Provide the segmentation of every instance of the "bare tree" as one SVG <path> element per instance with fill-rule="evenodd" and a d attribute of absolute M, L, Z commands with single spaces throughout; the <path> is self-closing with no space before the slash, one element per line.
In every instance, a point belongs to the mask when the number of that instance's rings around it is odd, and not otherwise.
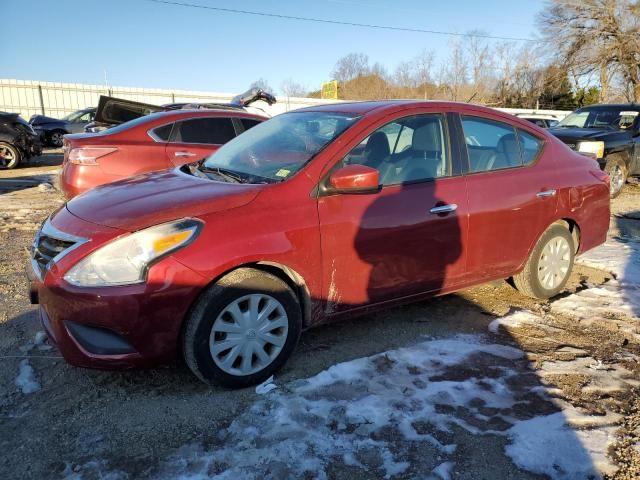
<path fill-rule="evenodd" d="M 515 45 L 510 42 L 503 42 L 496 45 L 494 51 L 496 81 L 495 92 L 496 104 L 500 106 L 507 106 L 511 90 L 513 69 L 515 64 Z"/>
<path fill-rule="evenodd" d="M 345 83 L 359 76 L 367 75 L 369 71 L 369 59 L 367 55 L 362 53 L 351 53 L 341 58 L 336 63 L 333 72 L 333 78 L 341 83 Z"/>
<path fill-rule="evenodd" d="M 477 30 L 473 30 L 465 40 L 464 44 L 470 69 L 470 79 L 473 89 L 473 98 L 480 103 L 484 103 L 489 95 L 492 81 L 492 65 L 490 48 L 485 39 L 478 36 L 487 33 Z"/>
<path fill-rule="evenodd" d="M 450 45 L 450 53 L 447 61 L 448 67 L 443 70 L 441 84 L 444 84 L 449 92 L 451 100 L 456 101 L 462 100 L 463 87 L 467 85 L 468 75 L 467 61 L 466 61 L 461 41 L 456 41 Z"/>
<path fill-rule="evenodd" d="M 281 85 L 281 89 L 286 97 L 303 97 L 307 95 L 307 90 L 304 86 L 290 78 L 283 80 Z"/>
<path fill-rule="evenodd" d="M 264 78 L 260 77 L 259 79 L 251 83 L 250 88 L 258 88 L 266 92 L 273 94 L 274 92 L 272 88 L 269 84 Z"/>
<path fill-rule="evenodd" d="M 428 100 L 428 86 L 431 81 L 431 77 L 435 55 L 433 51 L 424 49 L 414 58 L 416 80 L 417 84 L 423 91 L 425 100 Z"/>
<path fill-rule="evenodd" d="M 574 69 L 577 75 L 584 76 L 596 73 L 602 79 L 602 69 L 607 70 L 607 75 L 619 75 L 625 89 L 631 100 L 640 102 L 640 2 L 632 0 L 591 0 L 587 1 L 565 0 L 552 0 L 538 18 L 539 25 L 546 42 L 556 50 L 556 56 L 558 61 Z M 608 91 L 610 77 L 606 77 L 604 89 Z"/>
<path fill-rule="evenodd" d="M 412 63 L 408 61 L 401 61 L 397 66 L 395 70 L 393 81 L 396 88 L 397 96 L 406 98 L 410 98 L 413 94 L 413 90 L 416 86 L 414 71 L 414 67 Z"/>

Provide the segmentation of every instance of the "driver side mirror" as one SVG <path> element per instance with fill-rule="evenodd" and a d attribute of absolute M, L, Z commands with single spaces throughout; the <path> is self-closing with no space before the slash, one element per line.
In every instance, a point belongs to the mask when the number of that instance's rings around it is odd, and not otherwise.
<path fill-rule="evenodd" d="M 380 175 L 378 170 L 369 166 L 353 164 L 341 168 L 332 174 L 329 179 L 329 183 L 333 191 L 337 193 L 352 194 L 374 193 L 380 190 Z"/>

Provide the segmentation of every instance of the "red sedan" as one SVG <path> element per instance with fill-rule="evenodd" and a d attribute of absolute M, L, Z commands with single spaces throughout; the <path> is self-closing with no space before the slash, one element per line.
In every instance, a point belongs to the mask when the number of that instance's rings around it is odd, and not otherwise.
<path fill-rule="evenodd" d="M 609 181 L 594 159 L 575 153 L 554 137 L 529 122 L 486 108 L 456 103 L 392 101 L 325 105 L 279 115 L 229 142 L 205 161 L 100 187 L 73 200 L 52 215 L 35 238 L 32 251 L 33 299 L 41 304 L 40 315 L 47 332 L 69 362 L 82 367 L 117 368 L 172 362 L 180 354 L 200 380 L 238 387 L 263 381 L 286 362 L 304 329 L 338 317 L 454 291 L 490 280 L 511 278 L 521 293 L 543 299 L 561 292 L 572 270 L 574 256 L 605 242 L 609 221 Z"/>
<path fill-rule="evenodd" d="M 209 155 L 231 139 L 266 119 L 240 110 L 175 110 L 168 112 L 154 113 L 119 125 L 99 133 L 73 134 L 64 136 L 64 157 L 61 179 L 61 187 L 66 198 L 70 199 L 93 187 L 151 171 L 161 170 L 197 161 Z"/>

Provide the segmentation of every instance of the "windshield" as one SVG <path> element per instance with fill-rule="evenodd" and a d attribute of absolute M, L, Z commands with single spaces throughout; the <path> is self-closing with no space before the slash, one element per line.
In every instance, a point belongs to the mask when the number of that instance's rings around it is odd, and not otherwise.
<path fill-rule="evenodd" d="M 72 122 L 87 112 L 85 111 L 76 111 L 62 118 L 62 120 Z"/>
<path fill-rule="evenodd" d="M 206 169 L 222 169 L 241 174 L 281 181 L 293 175 L 326 146 L 345 130 L 357 121 L 358 116 L 327 112 L 294 112 L 279 115 L 252 128 L 223 146 L 203 163 Z"/>
<path fill-rule="evenodd" d="M 627 129 L 633 126 L 640 111 L 617 107 L 615 108 L 579 109 L 569 115 L 559 122 L 558 127 L 596 128 L 614 128 Z"/>

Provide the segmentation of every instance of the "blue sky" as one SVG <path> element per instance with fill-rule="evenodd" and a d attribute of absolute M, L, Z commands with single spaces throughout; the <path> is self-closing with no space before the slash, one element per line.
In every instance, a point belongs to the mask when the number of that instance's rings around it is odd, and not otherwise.
<path fill-rule="evenodd" d="M 436 51 L 439 63 L 444 60 L 451 37 L 431 34 L 385 31 L 244 15 L 158 4 L 142 0 L 38 0 L 0 0 L 0 18 L 4 19 L 0 35 L 0 78 L 104 84 L 104 70 L 111 85 L 235 92 L 245 90 L 253 80 L 263 77 L 278 92 L 284 79 L 290 78 L 310 89 L 317 89 L 322 81 L 328 80 L 337 58 L 351 52 L 366 52 L 372 62 L 380 62 L 391 72 L 401 60 L 409 60 L 425 48 Z M 491 35 L 511 37 L 535 37 L 535 15 L 545 6 L 542 0 L 296 0 L 265 1 L 255 0 L 183 0 L 189 3 L 290 15 L 465 33 L 479 29 Z"/>

